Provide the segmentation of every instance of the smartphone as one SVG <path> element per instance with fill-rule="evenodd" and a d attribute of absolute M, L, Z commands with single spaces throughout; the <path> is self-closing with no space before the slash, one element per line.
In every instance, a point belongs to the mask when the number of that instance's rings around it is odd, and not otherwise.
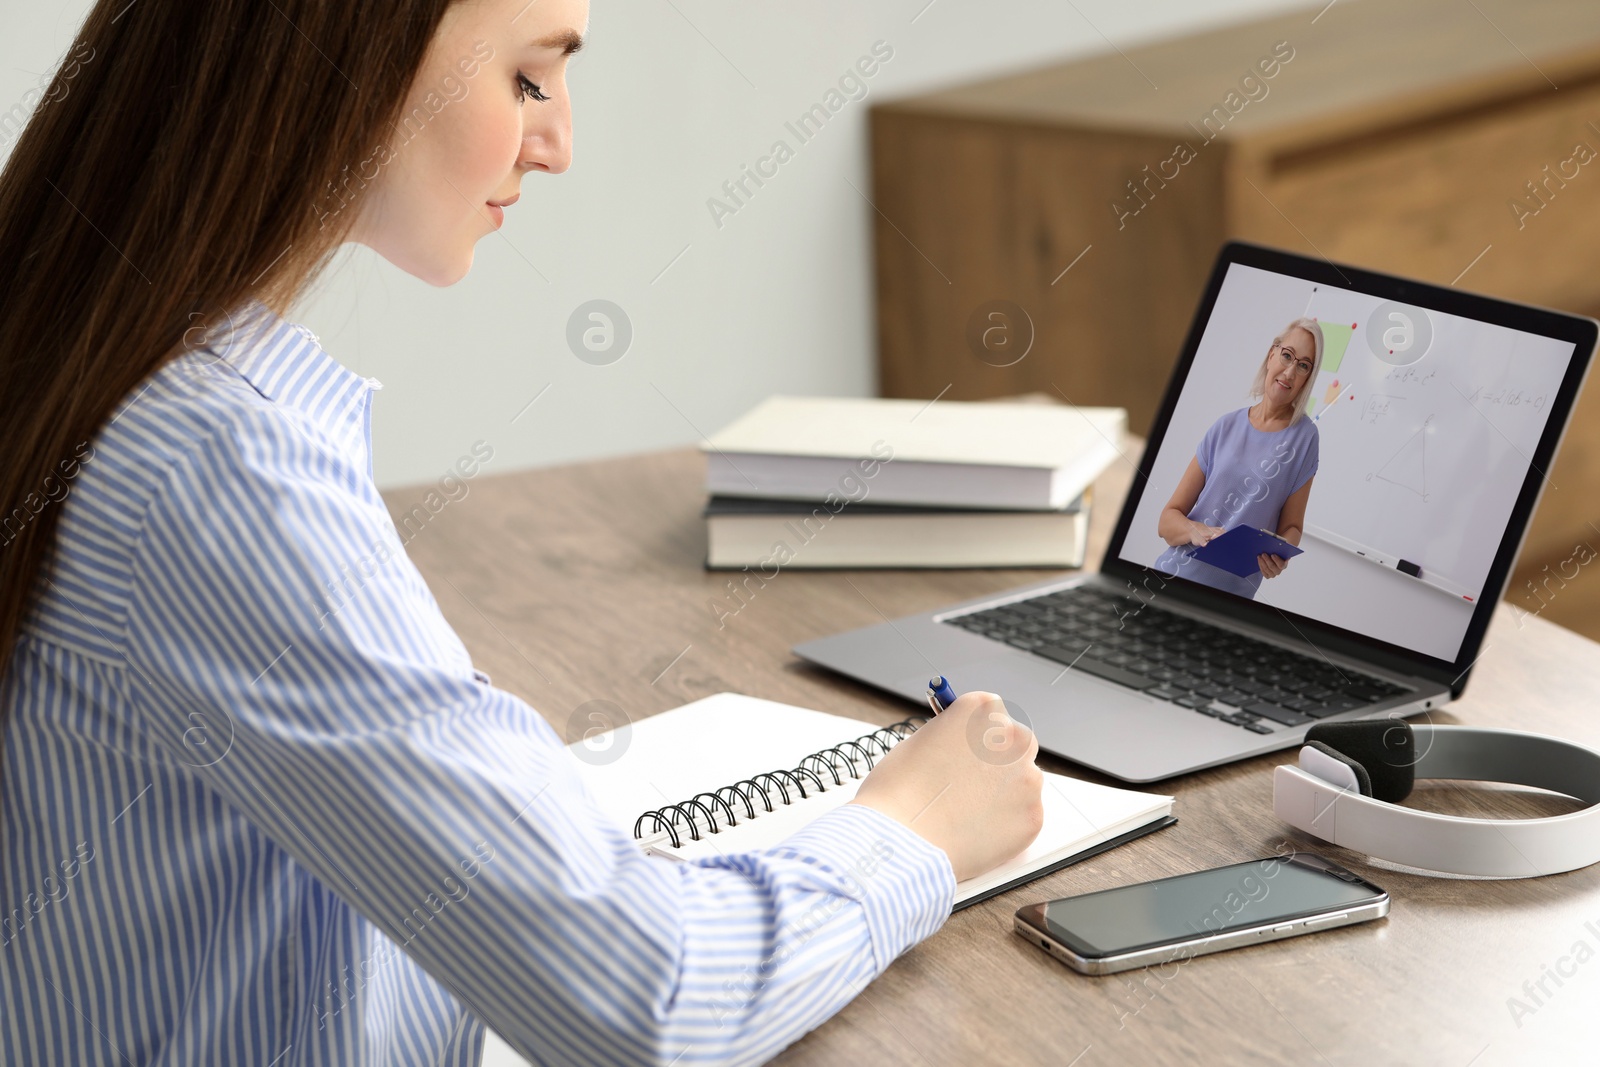
<path fill-rule="evenodd" d="M 1295 852 L 1026 906 L 1016 911 L 1014 931 L 1083 974 L 1103 975 L 1358 923 L 1385 917 L 1390 907 L 1385 890 L 1319 855 Z"/>

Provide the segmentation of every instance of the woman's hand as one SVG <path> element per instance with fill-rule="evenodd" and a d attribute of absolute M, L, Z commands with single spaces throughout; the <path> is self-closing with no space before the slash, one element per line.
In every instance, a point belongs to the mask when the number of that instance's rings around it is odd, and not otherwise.
<path fill-rule="evenodd" d="M 1034 762 L 1039 747 L 1032 731 L 1009 716 L 1001 699 L 992 693 L 972 692 L 960 696 L 950 707 L 893 747 L 864 779 L 854 800 L 892 817 L 947 853 L 958 882 L 983 873 L 1016 855 L 1033 842 L 1043 824 L 1042 773 Z"/>
<path fill-rule="evenodd" d="M 1225 532 L 1223 527 L 1209 525 L 1195 521 L 1191 521 L 1188 543 L 1198 546 L 1203 546 L 1211 540 Z"/>
<path fill-rule="evenodd" d="M 1277 576 L 1283 572 L 1287 566 L 1288 560 L 1275 554 L 1258 554 L 1258 564 L 1264 577 L 1269 579 Z"/>

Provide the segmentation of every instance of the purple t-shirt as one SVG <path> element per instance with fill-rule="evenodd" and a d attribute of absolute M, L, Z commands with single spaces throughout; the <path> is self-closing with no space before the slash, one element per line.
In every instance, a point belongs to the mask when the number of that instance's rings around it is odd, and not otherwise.
<path fill-rule="evenodd" d="M 1246 407 L 1222 416 L 1209 428 L 1196 449 L 1196 459 L 1206 480 L 1193 508 L 1187 513 L 1190 519 L 1227 530 L 1243 524 L 1276 533 L 1284 503 L 1317 472 L 1319 456 L 1318 430 L 1310 417 L 1302 417 L 1283 430 L 1267 433 L 1252 426 Z M 1244 579 L 1192 557 L 1197 545 L 1171 546 L 1154 561 L 1155 569 L 1253 599 L 1264 576 L 1258 571 Z"/>

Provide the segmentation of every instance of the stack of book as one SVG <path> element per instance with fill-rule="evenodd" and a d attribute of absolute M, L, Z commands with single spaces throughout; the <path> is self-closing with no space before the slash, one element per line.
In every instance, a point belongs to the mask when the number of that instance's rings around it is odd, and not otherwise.
<path fill-rule="evenodd" d="M 1119 456 L 1127 419 L 1123 409 L 1070 407 L 1052 404 L 774 396 L 768 399 L 702 444 L 707 460 L 707 568 L 862 568 L 1078 567 L 1083 563 L 1091 482 Z"/>

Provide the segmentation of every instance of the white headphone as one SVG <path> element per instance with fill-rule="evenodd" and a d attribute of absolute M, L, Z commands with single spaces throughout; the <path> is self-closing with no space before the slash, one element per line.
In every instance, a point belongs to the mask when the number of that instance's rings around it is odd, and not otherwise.
<path fill-rule="evenodd" d="M 1453 726 L 1412 725 L 1402 720 L 1318 724 L 1309 731 L 1297 766 L 1281 765 L 1274 770 L 1273 806 L 1276 815 L 1295 827 L 1331 843 L 1383 859 L 1427 870 L 1473 876 L 1532 877 L 1580 869 L 1600 859 L 1600 752 L 1569 741 L 1519 731 Z M 1400 806 L 1417 778 L 1503 782 L 1552 790 L 1586 802 L 1585 809 L 1556 817 L 1508 820 L 1455 817 Z"/>

